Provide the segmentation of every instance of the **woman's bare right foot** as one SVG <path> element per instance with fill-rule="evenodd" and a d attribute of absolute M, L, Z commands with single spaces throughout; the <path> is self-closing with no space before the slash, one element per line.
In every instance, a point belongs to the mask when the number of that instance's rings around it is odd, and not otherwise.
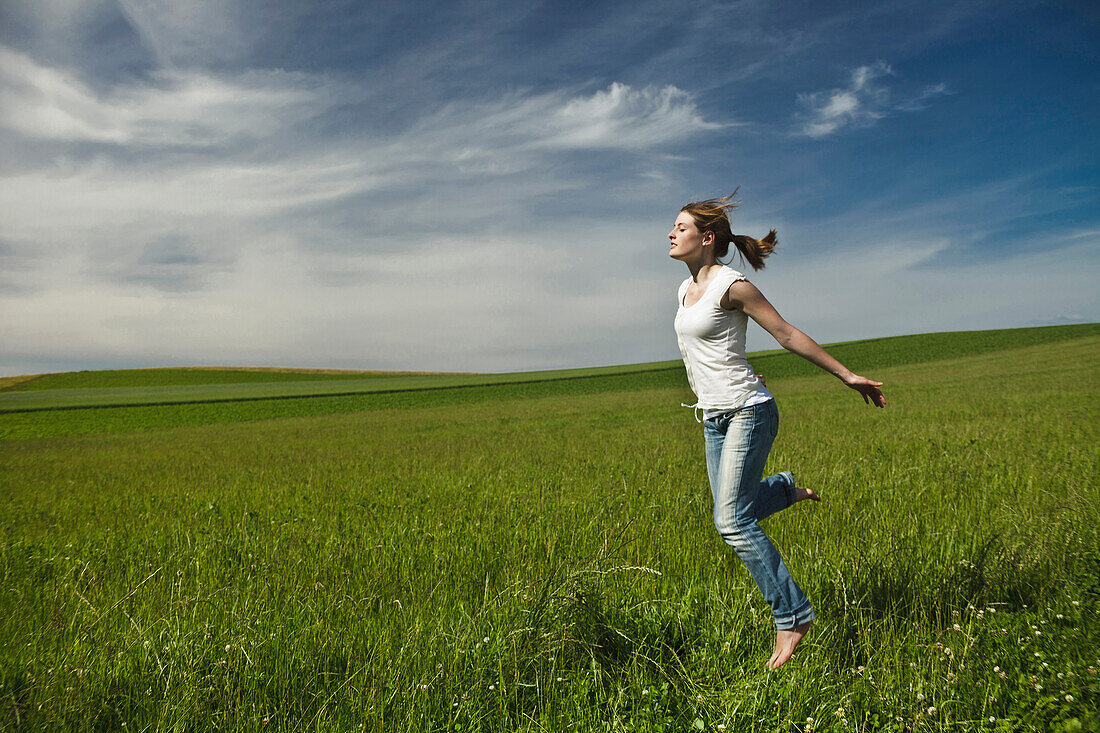
<path fill-rule="evenodd" d="M 784 630 L 777 630 L 776 644 L 773 653 L 766 666 L 771 670 L 775 670 L 789 660 L 798 645 L 808 632 L 812 621 L 809 621 L 792 629 Z"/>
<path fill-rule="evenodd" d="M 802 487 L 798 487 L 796 486 L 794 490 L 794 503 L 806 500 L 821 501 L 821 498 L 814 490 Z"/>

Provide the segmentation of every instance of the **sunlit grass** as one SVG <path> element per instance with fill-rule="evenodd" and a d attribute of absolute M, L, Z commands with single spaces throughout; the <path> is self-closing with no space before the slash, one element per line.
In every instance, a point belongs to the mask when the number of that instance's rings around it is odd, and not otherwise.
<path fill-rule="evenodd" d="M 875 371 L 891 401 L 886 411 L 873 410 L 829 377 L 770 379 L 783 420 L 769 470 L 789 469 L 826 498 L 819 506 L 798 505 L 766 524 L 821 617 L 793 660 L 776 673 L 764 669 L 773 642 L 770 615 L 747 573 L 711 527 L 700 428 L 682 407 L 679 386 L 474 401 L 125 433 L 13 440 L 0 444 L 3 598 L 0 608 L 0 726 L 34 729 L 125 730 L 720 730 L 1087 730 L 1099 727 L 1100 493 L 1096 483 L 1098 337 Z"/>

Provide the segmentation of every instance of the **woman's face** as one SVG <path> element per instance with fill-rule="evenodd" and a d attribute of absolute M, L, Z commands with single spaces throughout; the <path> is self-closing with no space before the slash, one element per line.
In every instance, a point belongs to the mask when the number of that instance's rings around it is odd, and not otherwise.
<path fill-rule="evenodd" d="M 681 210 L 669 234 L 670 244 L 669 254 L 671 258 L 682 260 L 700 256 L 706 235 L 699 231 L 693 218 L 688 212 Z"/>

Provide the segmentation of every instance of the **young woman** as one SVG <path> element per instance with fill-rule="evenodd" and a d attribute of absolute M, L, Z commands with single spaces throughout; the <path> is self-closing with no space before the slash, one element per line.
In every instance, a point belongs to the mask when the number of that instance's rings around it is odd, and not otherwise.
<path fill-rule="evenodd" d="M 774 399 L 747 362 L 745 344 L 747 320 L 751 317 L 784 347 L 829 372 L 863 396 L 865 403 L 886 406 L 880 383 L 852 373 L 805 334 L 785 321 L 759 290 L 739 272 L 720 263 L 732 242 L 755 271 L 764 267 L 764 260 L 777 244 L 775 229 L 761 240 L 732 234 L 729 217 L 736 191 L 731 196 L 684 205 L 670 233 L 670 257 L 685 262 L 691 274 L 679 287 L 675 327 L 689 382 L 698 402 L 689 407 L 702 410 L 707 467 L 714 503 L 714 523 L 723 540 L 733 546 L 772 609 L 777 631 L 775 648 L 766 666 L 774 670 L 787 661 L 817 615 L 758 521 L 803 499 L 819 500 L 813 490 L 797 486 L 789 470 L 761 479 L 764 466 L 778 429 L 778 414 Z"/>

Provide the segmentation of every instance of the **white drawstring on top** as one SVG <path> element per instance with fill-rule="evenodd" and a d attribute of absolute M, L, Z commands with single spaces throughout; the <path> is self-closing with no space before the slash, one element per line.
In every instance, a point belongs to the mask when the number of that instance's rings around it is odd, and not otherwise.
<path fill-rule="evenodd" d="M 693 414 L 698 424 L 703 422 L 699 417 L 698 412 L 701 408 L 698 402 L 692 405 L 689 405 L 685 403 L 680 403 L 681 407 L 692 408 L 693 410 Z"/>

